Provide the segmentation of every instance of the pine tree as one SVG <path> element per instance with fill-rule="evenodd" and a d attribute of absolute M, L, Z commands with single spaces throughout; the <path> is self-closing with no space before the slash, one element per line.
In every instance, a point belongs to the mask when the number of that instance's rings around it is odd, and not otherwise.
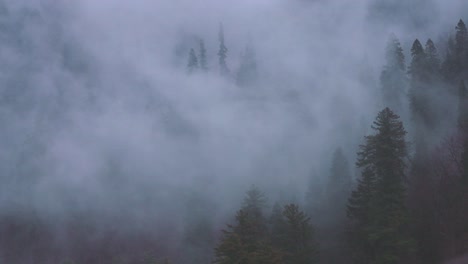
<path fill-rule="evenodd" d="M 227 229 L 223 231 L 223 237 L 219 245 L 215 249 L 215 258 L 214 263 L 229 264 L 236 264 L 240 263 L 245 264 L 280 264 L 282 256 L 280 251 L 272 247 L 270 242 L 267 236 L 266 223 L 262 214 L 262 210 L 265 203 L 265 196 L 254 186 L 247 192 L 242 209 L 236 213 L 236 225 L 228 225 Z"/>
<path fill-rule="evenodd" d="M 285 255 L 283 264 L 307 264 L 318 263 L 318 246 L 314 239 L 313 228 L 310 222 L 310 218 L 303 212 L 299 208 L 296 204 L 289 204 L 284 207 L 283 211 L 283 215 L 286 221 L 284 239 L 284 246 L 283 250 Z"/>
<path fill-rule="evenodd" d="M 349 196 L 351 190 L 352 184 L 351 174 L 349 170 L 349 166 L 348 161 L 340 147 L 334 151 L 333 157 L 332 164 L 330 172 L 330 176 L 327 187 L 327 193 L 328 207 L 332 209 L 335 213 L 331 214 L 333 218 L 340 218 L 337 214 L 345 211 L 347 197 Z"/>
<path fill-rule="evenodd" d="M 440 60 L 438 52 L 435 46 L 435 45 L 431 39 L 428 39 L 425 45 L 425 49 L 424 51 L 426 55 L 427 70 L 428 76 L 431 80 L 432 81 L 439 81 L 440 69 Z"/>
<path fill-rule="evenodd" d="M 273 207 L 269 222 L 271 229 L 271 241 L 272 245 L 278 248 L 281 248 L 285 246 L 284 243 L 285 239 L 284 236 L 286 227 L 286 223 L 283 216 L 282 211 L 282 209 L 279 203 L 275 203 Z"/>
<path fill-rule="evenodd" d="M 242 210 L 247 213 L 247 222 L 248 220 L 251 227 L 251 229 L 247 235 L 251 241 L 258 241 L 266 238 L 267 232 L 267 221 L 264 215 L 264 211 L 266 204 L 266 199 L 264 194 L 253 184 L 247 192 L 243 202 Z"/>
<path fill-rule="evenodd" d="M 424 137 L 422 134 L 423 131 L 433 126 L 433 116 L 431 106 L 429 100 L 428 90 L 431 84 L 430 81 L 429 66 L 427 56 L 421 44 L 417 38 L 413 44 L 411 51 L 412 59 L 409 71 L 411 77 L 410 88 L 410 105 L 415 123 L 417 127 L 416 132 L 420 140 L 422 141 Z M 422 144 L 421 142 L 417 142 L 417 144 Z M 422 125 L 421 128 L 417 126 Z"/>
<path fill-rule="evenodd" d="M 405 206 L 405 197 L 406 193 L 404 184 L 407 152 L 405 137 L 406 132 L 398 115 L 394 114 L 389 108 L 384 108 L 377 116 L 372 128 L 376 131 L 375 135 L 366 136 L 364 145 L 361 145 L 358 154 L 357 166 L 362 169 L 363 173 L 356 190 L 352 194 L 348 204 L 348 215 L 352 223 L 350 232 L 352 241 L 355 241 L 356 263 L 383 263 L 387 264 L 400 263 L 402 257 L 411 247 L 411 240 L 405 231 L 408 220 L 408 213 Z"/>
<path fill-rule="evenodd" d="M 455 49 L 455 43 L 452 37 L 449 37 L 448 41 L 447 42 L 447 47 L 444 61 L 443 61 L 441 69 L 444 79 L 449 83 L 453 83 L 456 79 L 458 75 L 459 69 L 458 61 Z"/>
<path fill-rule="evenodd" d="M 229 71 L 230 72 L 228 67 L 226 61 L 228 50 L 225 44 L 224 31 L 222 23 L 220 26 L 219 33 L 218 38 L 219 36 L 219 49 L 218 53 L 219 61 L 220 74 L 223 76 L 225 76 L 229 75 Z"/>
<path fill-rule="evenodd" d="M 201 70 L 206 71 L 204 72 L 208 71 L 207 61 L 206 50 L 205 45 L 203 39 L 200 39 L 199 44 L 199 54 L 200 62 L 199 62 Z"/>
<path fill-rule="evenodd" d="M 423 82 L 427 81 L 426 66 L 427 65 L 426 56 L 425 52 L 419 40 L 417 38 L 413 43 L 411 50 L 412 60 L 409 68 L 409 72 L 412 78 L 412 82 Z"/>
<path fill-rule="evenodd" d="M 467 66 L 468 60 L 468 32 L 465 23 L 460 19 L 456 27 L 455 44 L 455 50 L 458 62 L 460 68 L 460 72 L 462 72 L 467 69 L 468 65 Z"/>
<path fill-rule="evenodd" d="M 250 44 L 248 45 L 247 45 L 244 52 L 241 57 L 241 63 L 236 75 L 236 81 L 237 85 L 242 86 L 247 86 L 253 84 L 254 84 L 257 79 L 257 66 L 254 49 L 253 48 L 251 44 Z"/>
<path fill-rule="evenodd" d="M 197 57 L 193 48 L 191 48 L 189 54 L 187 66 L 187 71 L 190 75 L 191 74 L 197 71 L 199 67 L 198 62 L 198 61 Z"/>
<path fill-rule="evenodd" d="M 463 80 L 461 80 L 459 85 L 458 98 L 459 99 L 458 104 L 458 125 L 462 132 L 463 133 L 467 133 L 468 131 L 468 97 L 467 90 L 465 84 Z"/>
<path fill-rule="evenodd" d="M 380 77 L 381 84 L 384 104 L 393 108 L 397 109 L 401 109 L 402 105 L 402 98 L 406 90 L 407 84 L 405 72 L 405 59 L 401 45 L 398 39 L 392 34 L 387 45 L 386 52 L 386 63 Z"/>

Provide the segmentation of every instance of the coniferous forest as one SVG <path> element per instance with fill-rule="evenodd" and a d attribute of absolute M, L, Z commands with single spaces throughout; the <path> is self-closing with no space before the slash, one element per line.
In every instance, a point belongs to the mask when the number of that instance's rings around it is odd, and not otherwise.
<path fill-rule="evenodd" d="M 468 4 L 461 0 L 359 0 L 348 3 L 339 0 L 249 1 L 230 2 L 220 1 L 120 1 L 0 0 L 0 241 L 0 263 L 37 264 L 203 264 L 468 264 L 468 28 Z"/>

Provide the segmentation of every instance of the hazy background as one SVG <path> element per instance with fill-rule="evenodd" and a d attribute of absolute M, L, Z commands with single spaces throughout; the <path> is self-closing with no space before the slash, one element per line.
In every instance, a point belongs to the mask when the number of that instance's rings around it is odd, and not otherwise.
<path fill-rule="evenodd" d="M 3 213 L 14 211 L 34 212 L 37 217 L 54 226 L 66 241 L 65 223 L 71 218 L 91 222 L 98 237 L 100 228 L 117 228 L 121 233 L 143 230 L 176 242 L 197 212 L 210 215 L 216 227 L 222 227 L 239 205 L 244 191 L 254 183 L 268 194 L 270 201 L 294 199 L 300 202 L 313 174 L 319 185 L 329 172 L 332 151 L 341 146 L 353 164 L 357 146 L 368 131 L 378 109 L 383 107 L 380 96 L 379 75 L 384 63 L 385 46 L 391 32 L 400 39 L 408 62 L 410 45 L 415 38 L 425 41 L 429 37 L 435 41 L 441 55 L 446 54 L 443 41 L 460 18 L 467 18 L 468 2 L 461 0 L 423 0 L 405 1 L 353 0 L 303 1 L 269 0 L 240 0 L 235 2 L 214 0 L 144 0 L 122 1 L 98 0 L 65 1 L 55 0 L 29 1 L 7 0 L 0 7 L 0 105 L 0 208 Z M 225 42 L 228 49 L 227 65 L 235 74 L 241 54 L 248 42 L 254 46 L 258 67 L 259 82 L 253 87 L 237 87 L 233 79 L 220 77 L 217 60 L 219 23 L 224 25 Z M 209 73 L 186 75 L 186 67 L 189 48 L 198 49 L 198 38 L 202 38 L 207 46 Z"/>

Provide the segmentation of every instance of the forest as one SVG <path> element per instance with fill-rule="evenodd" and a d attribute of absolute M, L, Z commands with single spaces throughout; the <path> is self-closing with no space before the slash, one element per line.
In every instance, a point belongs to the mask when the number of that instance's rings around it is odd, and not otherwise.
<path fill-rule="evenodd" d="M 468 264 L 468 26 L 468 5 L 461 0 L 436 1 L 357 0 L 354 4 L 333 0 L 255 1 L 241 0 L 235 7 L 217 0 L 208 0 L 205 6 L 195 1 L 120 1 L 0 0 L 0 151 L 0 263 L 37 264 L 187 264 L 198 263 L 243 264 Z"/>

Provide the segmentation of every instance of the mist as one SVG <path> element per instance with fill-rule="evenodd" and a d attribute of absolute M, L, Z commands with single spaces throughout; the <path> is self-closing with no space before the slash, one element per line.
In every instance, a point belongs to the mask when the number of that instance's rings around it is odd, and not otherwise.
<path fill-rule="evenodd" d="M 318 186 L 326 182 L 334 149 L 341 148 L 352 165 L 356 159 L 356 153 L 378 110 L 385 106 L 380 94 L 379 76 L 385 61 L 385 47 L 391 33 L 399 38 L 408 61 L 411 44 L 415 38 L 432 38 L 443 56 L 446 36 L 454 32 L 454 24 L 466 15 L 468 4 L 461 0 L 436 0 L 401 3 L 397 1 L 241 0 L 233 4 L 226 1 L 158 0 L 112 1 L 6 0 L 0 3 L 0 88 L 1 152 L 0 212 L 4 215 L 19 215 L 24 219 L 34 219 L 46 227 L 52 249 L 38 260 L 31 250 L 31 257 L 16 258 L 17 263 L 58 263 L 72 257 L 86 243 L 99 252 L 99 239 L 124 240 L 130 245 L 154 252 L 156 258 L 172 257 L 177 263 L 190 263 L 183 255 L 191 254 L 190 248 L 182 247 L 187 228 L 198 221 L 209 221 L 213 229 L 212 241 L 217 241 L 219 232 L 241 204 L 244 193 L 252 184 L 268 194 L 268 207 L 278 200 L 302 203 L 313 178 Z M 235 79 L 247 45 L 254 50 L 258 77 L 253 85 L 238 86 Z M 206 46 L 208 71 L 187 75 L 187 63 L 190 47 L 198 52 L 200 38 Z M 219 48 L 218 36 L 221 23 L 227 49 L 228 76 L 220 75 L 217 52 Z M 1 246 L 0 261 L 17 254 L 9 246 Z M 410 121 L 409 108 L 395 109 L 406 123 Z M 455 124 L 455 113 L 448 109 L 447 124 Z M 445 95 L 440 100 L 457 102 L 456 96 Z M 352 167 L 352 178 L 357 179 L 359 173 Z M 5 244 L 17 243 L 6 238 Z M 444 130 L 436 136 L 446 136 Z M 74 224 L 84 228 L 82 233 Z"/>

